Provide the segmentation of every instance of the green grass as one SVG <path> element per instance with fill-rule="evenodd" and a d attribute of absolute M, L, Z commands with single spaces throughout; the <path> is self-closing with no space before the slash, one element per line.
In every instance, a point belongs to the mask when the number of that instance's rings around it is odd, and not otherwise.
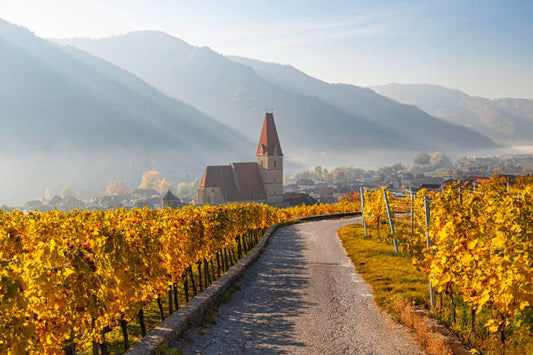
<path fill-rule="evenodd" d="M 377 235 L 377 227 L 373 226 L 368 228 L 369 236 L 365 238 L 363 224 L 355 224 L 341 228 L 338 234 L 347 253 L 351 259 L 356 269 L 373 288 L 376 304 L 394 316 L 397 320 L 397 315 L 393 309 L 396 302 L 401 302 L 409 304 L 421 305 L 429 309 L 429 289 L 427 275 L 418 270 L 412 263 L 412 257 L 399 241 L 401 253 L 395 253 L 391 235 L 386 235 L 388 224 L 383 224 L 380 229 L 380 242 L 371 237 Z M 459 294 L 454 294 L 456 320 L 453 322 L 453 307 L 449 297 L 443 294 L 437 294 L 437 308 L 431 312 L 437 318 L 443 322 L 465 343 L 487 354 L 499 354 L 501 349 L 498 339 L 494 336 L 489 336 L 486 330 L 483 326 L 490 317 L 489 311 L 483 309 L 476 317 L 474 335 L 470 334 L 470 307 L 464 302 Z M 533 335 L 531 329 L 533 314 L 525 315 L 523 325 L 514 324 L 507 328 L 505 354 L 533 354 Z M 410 234 L 410 223 L 400 223 L 395 224 L 397 233 Z"/>
<path fill-rule="evenodd" d="M 160 345 L 157 350 L 157 355 L 182 355 L 183 353 L 184 352 L 180 349 L 174 349 L 170 348 L 167 344 L 164 343 Z"/>
<path fill-rule="evenodd" d="M 412 265 L 410 256 L 403 254 L 396 254 L 393 245 L 378 242 L 372 239 L 367 239 L 358 236 L 364 235 L 364 228 L 359 224 L 344 227 L 338 233 L 344 247 L 355 266 L 367 282 L 371 284 L 374 290 L 376 303 L 385 310 L 392 312 L 392 306 L 395 301 L 402 300 L 428 304 L 429 300 L 427 277 Z"/>

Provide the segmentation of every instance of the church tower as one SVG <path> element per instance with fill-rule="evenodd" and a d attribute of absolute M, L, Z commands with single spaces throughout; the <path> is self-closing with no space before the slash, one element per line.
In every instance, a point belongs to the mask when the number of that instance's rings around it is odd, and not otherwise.
<path fill-rule="evenodd" d="M 263 184 L 267 199 L 267 203 L 272 204 L 277 204 L 283 202 L 283 156 L 276 128 L 272 111 L 267 111 L 265 117 L 261 135 L 256 155 L 256 161 L 258 165 L 260 177 Z"/>

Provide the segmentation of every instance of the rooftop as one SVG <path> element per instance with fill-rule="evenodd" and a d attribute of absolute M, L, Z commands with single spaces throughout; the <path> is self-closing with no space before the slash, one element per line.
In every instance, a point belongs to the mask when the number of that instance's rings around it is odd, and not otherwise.
<path fill-rule="evenodd" d="M 273 114 L 269 112 L 265 113 L 265 118 L 261 134 L 257 151 L 257 156 L 283 156 L 274 120 Z"/>

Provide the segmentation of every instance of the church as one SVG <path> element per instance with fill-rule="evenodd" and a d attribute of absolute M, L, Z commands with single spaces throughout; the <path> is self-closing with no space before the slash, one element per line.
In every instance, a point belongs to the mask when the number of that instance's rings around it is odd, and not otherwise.
<path fill-rule="evenodd" d="M 235 202 L 257 202 L 275 205 L 283 202 L 283 156 L 272 112 L 267 110 L 256 154 L 256 162 L 240 162 L 227 165 L 207 166 L 203 178 L 197 191 L 197 204 L 207 204 L 216 205 Z"/>

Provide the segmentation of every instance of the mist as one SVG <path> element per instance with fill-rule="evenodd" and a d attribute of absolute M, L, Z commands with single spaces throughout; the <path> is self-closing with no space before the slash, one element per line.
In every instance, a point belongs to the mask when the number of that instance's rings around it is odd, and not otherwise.
<path fill-rule="evenodd" d="M 103 193 L 106 185 L 111 181 L 120 181 L 132 187 L 138 186 L 144 171 L 149 170 L 157 170 L 171 183 L 175 186 L 180 182 L 202 176 L 206 164 L 221 164 L 240 159 L 223 152 L 204 154 L 197 152 L 191 160 L 191 152 L 184 151 L 166 150 L 153 152 L 142 149 L 109 149 L 84 152 L 35 152 L 30 156 L 0 155 L 1 172 L 0 179 L 0 205 L 19 205 L 29 200 L 43 198 L 47 187 L 53 195 L 60 195 L 61 190 L 66 186 L 70 186 L 77 194 L 81 193 L 83 197 L 87 197 L 93 193 Z"/>
<path fill-rule="evenodd" d="M 273 108 L 282 148 L 285 155 L 285 173 L 290 174 L 319 165 L 329 169 L 347 164 L 370 170 L 396 163 L 408 164 L 420 153 L 442 152 L 453 159 L 470 154 L 485 156 L 518 152 L 499 146 L 484 134 L 469 127 L 432 116 L 412 105 L 402 104 L 368 89 L 351 85 L 328 83 L 312 77 L 290 66 L 226 56 L 205 47 L 194 47 L 177 38 L 161 32 L 143 31 L 101 40 L 65 40 L 61 45 L 35 36 L 30 30 L 0 19 L 0 78 L 0 118 L 2 126 L 0 133 L 0 204 L 12 205 L 44 197 L 45 189 L 57 196 L 66 185 L 85 199 L 93 193 L 102 193 L 109 181 L 119 181 L 132 187 L 137 186 L 144 171 L 156 170 L 172 184 L 201 178 L 207 165 L 219 165 L 242 161 L 253 161 L 265 108 Z M 506 101 L 509 110 L 517 113 L 516 101 Z M 520 101 L 520 107 L 529 108 L 530 102 Z"/>
<path fill-rule="evenodd" d="M 500 147 L 492 149 L 483 149 L 466 151 L 464 150 L 430 150 L 424 151 L 414 150 L 410 151 L 394 150 L 355 150 L 352 152 L 322 152 L 316 155 L 296 154 L 292 154 L 289 158 L 293 165 L 289 165 L 286 169 L 286 173 L 291 174 L 301 171 L 302 165 L 306 169 L 311 169 L 316 166 L 320 165 L 324 168 L 330 169 L 342 166 L 353 166 L 358 168 L 375 170 L 381 167 L 388 166 L 398 163 L 405 165 L 411 164 L 414 158 L 421 153 L 432 153 L 439 152 L 445 154 L 452 160 L 456 160 L 461 157 L 468 156 L 486 157 L 516 155 L 519 154 L 533 154 L 533 146 L 511 146 L 507 147 Z"/>

